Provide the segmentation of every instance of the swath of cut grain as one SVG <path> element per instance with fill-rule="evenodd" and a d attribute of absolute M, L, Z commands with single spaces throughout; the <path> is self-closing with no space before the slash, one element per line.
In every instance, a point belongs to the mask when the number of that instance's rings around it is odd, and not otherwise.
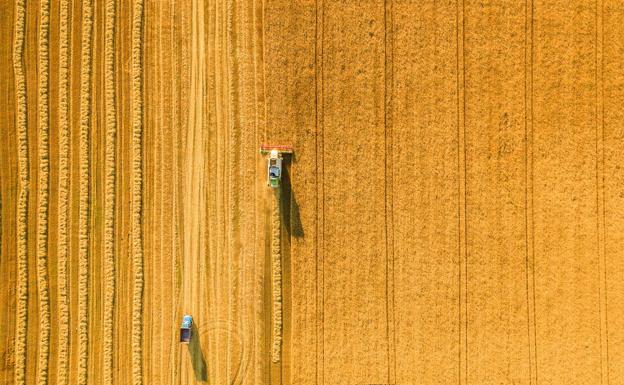
<path fill-rule="evenodd" d="M 49 35 L 49 17 L 50 5 L 49 0 L 42 0 L 39 5 L 40 18 L 39 22 L 38 71 L 39 112 L 38 133 L 38 155 L 39 159 L 38 184 L 37 236 L 36 240 L 37 256 L 37 275 L 39 330 L 38 348 L 37 383 L 43 385 L 48 383 L 48 367 L 50 343 L 50 310 L 48 272 L 48 249 L 47 245 L 48 237 L 49 180 Z"/>
<path fill-rule="evenodd" d="M 58 332 L 57 381 L 59 385 L 67 385 L 68 379 L 69 329 L 68 267 L 68 220 L 69 198 L 69 139 L 70 135 L 69 116 L 70 112 L 69 107 L 69 66 L 71 55 L 69 46 L 70 34 L 70 0 L 61 0 L 60 5 L 60 32 L 59 55 L 59 174 L 58 187 L 59 191 L 58 200 L 58 258 L 57 262 L 58 298 Z"/>
<path fill-rule="evenodd" d="M 18 0 L 15 5 L 15 14 L 13 53 L 13 67 L 15 75 L 15 84 L 17 104 L 18 156 L 18 169 L 19 175 L 17 217 L 17 253 L 18 257 L 17 278 L 17 307 L 15 349 L 15 385 L 26 385 L 26 350 L 28 303 L 28 250 L 27 239 L 28 198 L 30 178 L 29 171 L 27 121 L 26 88 L 26 82 L 24 66 L 24 51 L 25 29 L 26 5 L 24 0 Z"/>
<path fill-rule="evenodd" d="M 280 209 L 280 192 L 278 189 L 275 193 L 271 219 L 271 252 L 272 266 L 273 322 L 273 333 L 272 352 L 271 356 L 273 362 L 279 362 L 281 358 L 282 328 L 282 272 L 281 249 L 281 232 Z"/>
<path fill-rule="evenodd" d="M 80 98 L 79 173 L 80 177 L 79 186 L 79 251 L 78 284 L 78 346 L 79 358 L 77 375 L 79 384 L 86 384 L 88 379 L 88 299 L 89 259 L 89 220 L 90 170 L 90 153 L 89 148 L 91 124 L 91 83 L 93 12 L 93 5 L 91 0 L 86 0 L 82 5 L 81 79 L 80 90 Z"/>
<path fill-rule="evenodd" d="M 117 132 L 115 76 L 115 64 L 116 0 L 108 0 L 106 4 L 105 17 L 105 45 L 104 49 L 105 59 L 105 123 L 106 127 L 105 162 L 105 208 L 104 259 L 105 279 L 103 332 L 104 336 L 103 377 L 104 384 L 113 384 L 113 338 L 115 283 L 115 217 L 116 195 L 116 146 Z"/>
<path fill-rule="evenodd" d="M 142 224 L 142 165 L 143 105 L 142 80 L 143 76 L 142 67 L 142 43 L 144 2 L 140 0 L 135 0 L 133 4 L 132 37 L 132 124 L 132 185 L 131 200 L 132 216 L 131 220 L 132 248 L 132 258 L 134 278 L 133 287 L 132 320 L 132 382 L 136 385 L 142 385 L 142 334 L 143 330 L 142 315 L 143 280 L 143 263 Z"/>

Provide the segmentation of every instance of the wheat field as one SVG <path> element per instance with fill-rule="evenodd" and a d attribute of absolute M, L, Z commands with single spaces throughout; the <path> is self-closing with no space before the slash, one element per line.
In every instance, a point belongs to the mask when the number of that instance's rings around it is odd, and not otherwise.
<path fill-rule="evenodd" d="M 236 0 L 1 0 L 0 17 L 0 384 L 57 384 L 372 385 L 519 385 L 624 385 L 624 247 L 624 0 Z M 273 190 L 266 185 L 266 160 L 258 151 L 263 143 L 294 146 L 294 155 L 286 157 L 281 189 Z M 179 343 L 179 324 L 186 313 L 194 317 L 193 337 L 188 345 Z"/>

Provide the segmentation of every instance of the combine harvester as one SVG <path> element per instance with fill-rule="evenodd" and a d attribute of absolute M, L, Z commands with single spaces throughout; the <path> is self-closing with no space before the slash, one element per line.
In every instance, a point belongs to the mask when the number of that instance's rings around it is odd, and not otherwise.
<path fill-rule="evenodd" d="M 281 185 L 282 171 L 283 154 L 292 154 L 294 149 L 290 146 L 278 145 L 262 145 L 260 151 L 261 155 L 268 155 L 267 174 L 267 185 L 273 188 L 277 188 Z"/>

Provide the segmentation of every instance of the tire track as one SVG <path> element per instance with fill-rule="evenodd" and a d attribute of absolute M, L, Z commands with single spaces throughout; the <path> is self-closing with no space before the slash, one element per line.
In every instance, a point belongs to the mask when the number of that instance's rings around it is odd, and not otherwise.
<path fill-rule="evenodd" d="M 49 0 L 41 0 L 39 7 L 40 14 L 38 44 L 38 98 L 39 108 L 38 120 L 38 155 L 39 159 L 38 186 L 37 235 L 36 243 L 37 255 L 37 279 L 39 327 L 37 374 L 36 382 L 41 385 L 48 384 L 48 370 L 50 343 L 50 307 L 48 273 L 48 249 L 47 245 L 48 237 L 49 182 L 49 64 L 50 60 L 49 55 L 50 5 Z"/>
<path fill-rule="evenodd" d="M 28 200 L 30 179 L 28 151 L 26 84 L 24 64 L 25 24 L 26 12 L 26 5 L 24 0 L 16 0 L 15 7 L 14 38 L 12 59 L 15 78 L 16 100 L 17 104 L 16 113 L 18 136 L 18 173 L 19 177 L 18 190 L 17 223 L 17 284 L 15 354 L 15 385 L 26 385 L 26 349 L 28 306 L 28 232 L 27 228 L 28 214 Z"/>
<path fill-rule="evenodd" d="M 104 384 L 113 384 L 113 355 L 114 301 L 116 289 L 115 270 L 115 220 L 116 198 L 116 147 L 117 135 L 115 73 L 115 66 L 116 0 L 107 0 L 105 14 L 105 45 L 104 49 L 105 59 L 105 123 L 106 127 L 105 162 L 105 204 L 104 260 L 105 278 L 103 336 L 104 340 L 103 367 L 103 378 Z"/>
<path fill-rule="evenodd" d="M 59 190 L 58 203 L 58 258 L 57 262 L 58 286 L 58 327 L 59 333 L 57 367 L 57 381 L 59 385 L 64 385 L 68 383 L 69 351 L 69 309 L 68 286 L 68 225 L 69 191 L 70 128 L 69 121 L 70 116 L 69 99 L 70 92 L 69 81 L 69 69 L 71 57 L 70 46 L 70 22 L 71 18 L 70 11 L 71 7 L 70 0 L 61 0 L 60 5 L 59 80 L 59 177 L 58 186 Z"/>
<path fill-rule="evenodd" d="M 143 17 L 144 5 L 143 0 L 135 0 L 133 4 L 132 37 L 132 92 L 131 96 L 132 110 L 132 171 L 131 204 L 132 216 L 131 220 L 132 248 L 132 258 L 134 278 L 133 288 L 132 329 L 132 382 L 136 385 L 142 384 L 142 327 L 143 271 L 142 204 L 142 153 L 143 119 L 143 99 L 142 89 L 143 85 L 142 56 Z"/>
<path fill-rule="evenodd" d="M 534 26 L 533 15 L 533 0 L 527 0 L 525 7 L 525 203 L 526 265 L 527 328 L 527 339 L 529 347 L 529 381 L 530 385 L 538 384 L 536 327 L 535 274 L 535 249 L 534 242 L 535 238 L 534 209 L 533 197 L 534 185 L 533 165 L 534 161 L 533 130 L 533 33 Z"/>
<path fill-rule="evenodd" d="M 606 258 L 605 181 L 605 158 L 604 85 L 604 0 L 597 0 L 595 14 L 596 23 L 595 40 L 595 64 L 596 70 L 595 74 L 596 90 L 596 120 L 595 124 L 596 136 L 596 181 L 597 237 L 597 250 L 599 270 L 599 302 L 601 350 L 601 383 L 610 385 L 608 310 L 607 275 L 609 271 Z"/>
<path fill-rule="evenodd" d="M 315 26 L 315 89 L 315 113 L 316 117 L 315 126 L 315 141 L 316 149 L 315 156 L 317 175 L 315 180 L 316 190 L 316 232 L 315 247 L 316 253 L 315 257 L 316 265 L 315 289 L 316 299 L 316 352 L 316 383 L 325 384 L 324 369 L 325 327 L 324 300 L 325 296 L 324 289 L 324 241 L 325 211 L 324 139 L 325 128 L 324 121 L 324 69 L 323 65 L 325 16 L 323 0 L 317 0 L 315 4 L 316 21 Z"/>
<path fill-rule="evenodd" d="M 464 0 L 456 0 L 456 21 L 457 61 L 456 65 L 457 87 L 457 110 L 458 172 L 459 177 L 458 194 L 458 225 L 459 231 L 458 238 L 459 242 L 458 246 L 459 264 L 459 291 L 458 318 L 459 328 L 458 332 L 459 342 L 459 371 L 458 376 L 460 385 L 467 384 L 468 380 L 468 316 L 467 309 L 468 303 L 467 299 L 468 287 L 467 266 L 466 215 L 467 211 L 466 200 L 466 146 L 465 123 L 465 79 L 464 16 Z"/>
<path fill-rule="evenodd" d="M 88 379 L 88 305 L 89 255 L 90 179 L 90 133 L 91 127 L 92 53 L 93 16 L 93 5 L 92 0 L 85 0 L 82 4 L 82 27 L 81 60 L 80 106 L 79 165 L 79 234 L 78 257 L 79 262 L 78 271 L 78 375 L 78 384 L 86 384 Z"/>
<path fill-rule="evenodd" d="M 385 131 L 384 135 L 385 145 L 385 177 L 386 183 L 384 195 L 386 196 L 385 211 L 386 266 L 386 330 L 388 341 L 387 351 L 388 361 L 388 383 L 396 383 L 396 343 L 395 288 L 395 272 L 394 217 L 394 159 L 393 155 L 394 133 L 392 106 L 392 99 L 394 88 L 394 45 L 393 34 L 394 30 L 393 17 L 393 0 L 385 2 L 384 17 L 384 81 L 385 85 L 384 94 L 384 121 Z"/>

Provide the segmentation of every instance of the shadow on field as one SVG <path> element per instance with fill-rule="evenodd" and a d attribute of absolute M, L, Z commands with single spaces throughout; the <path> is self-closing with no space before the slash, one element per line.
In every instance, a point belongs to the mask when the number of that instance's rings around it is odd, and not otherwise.
<path fill-rule="evenodd" d="M 196 380 L 200 382 L 208 382 L 207 372 L 207 368 L 205 358 L 202 351 L 200 337 L 199 332 L 196 325 L 194 323 L 192 326 L 192 336 L 188 346 L 194 373 Z"/>
<path fill-rule="evenodd" d="M 304 237 L 304 231 L 301 223 L 298 203 L 295 195 L 292 190 L 292 186 L 289 171 L 289 167 L 283 167 L 282 174 L 282 195 L 280 211 L 282 216 L 282 221 L 289 235 L 298 238 Z M 294 153 L 293 155 L 290 163 L 294 162 Z"/>

